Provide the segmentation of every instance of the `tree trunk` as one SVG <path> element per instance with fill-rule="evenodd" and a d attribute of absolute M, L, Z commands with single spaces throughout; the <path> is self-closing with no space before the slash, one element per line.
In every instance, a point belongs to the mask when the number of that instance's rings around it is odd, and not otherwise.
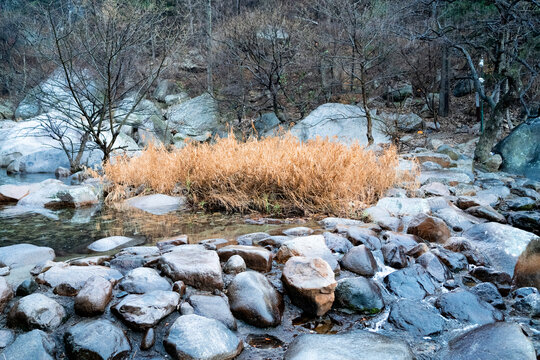
<path fill-rule="evenodd" d="M 207 29 L 207 85 L 207 89 L 210 94 L 214 93 L 213 92 L 213 85 L 212 62 L 212 0 L 208 0 L 207 7 L 207 22 L 208 20 Z"/>
<path fill-rule="evenodd" d="M 450 92 L 449 85 L 449 63 L 448 46 L 444 44 L 442 54 L 441 81 L 440 84 L 439 97 L 439 101 L 438 110 L 437 114 L 443 117 L 449 116 L 449 99 L 450 101 L 449 92 Z"/>
<path fill-rule="evenodd" d="M 485 122 L 485 126 L 484 131 L 481 135 L 478 143 L 475 150 L 474 157 L 475 161 L 482 164 L 486 162 L 489 158 L 491 150 L 495 144 L 500 129 L 504 118 L 503 114 L 503 110 L 501 106 L 495 106 L 490 117 L 488 121 Z"/>
<path fill-rule="evenodd" d="M 363 68 L 359 71 L 361 71 L 361 81 L 362 101 L 367 121 L 367 131 L 366 135 L 368 140 L 368 146 L 372 145 L 374 141 L 372 133 L 372 119 L 368 105 L 366 86 L 365 76 L 365 72 Z"/>

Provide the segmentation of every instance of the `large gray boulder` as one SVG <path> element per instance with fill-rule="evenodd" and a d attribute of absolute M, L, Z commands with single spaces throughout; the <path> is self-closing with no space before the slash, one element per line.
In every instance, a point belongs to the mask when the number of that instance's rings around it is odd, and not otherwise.
<path fill-rule="evenodd" d="M 344 359 L 357 360 L 410 360 L 414 359 L 413 354 L 407 343 L 401 340 L 393 339 L 386 336 L 366 331 L 358 330 L 351 332 L 333 335 L 311 334 L 305 334 L 297 337 L 289 346 L 284 358 L 286 360 L 302 360 L 306 359 L 315 360 L 340 360 Z"/>
<path fill-rule="evenodd" d="M 9 246 L 0 247 L 0 267 L 7 266 L 11 268 L 11 269 L 25 266 L 29 266 L 48 261 L 49 260 L 54 260 L 55 254 L 53 249 L 46 247 L 41 247 L 31 244 L 17 244 Z"/>
<path fill-rule="evenodd" d="M 36 329 L 18 336 L 16 340 L 11 344 L 0 354 L 0 358 L 5 359 L 28 359 L 51 360 L 55 359 L 56 346 L 54 341 L 51 336 L 47 335 L 44 331 Z"/>
<path fill-rule="evenodd" d="M 328 103 L 320 106 L 292 128 L 291 133 L 302 141 L 314 140 L 317 137 L 328 138 L 348 145 L 357 142 L 361 145 L 368 145 L 367 133 L 367 121 L 364 110 L 358 106 L 333 103 Z M 382 124 L 374 119 L 373 130 L 374 144 L 391 142 L 390 140 L 382 131 Z"/>
<path fill-rule="evenodd" d="M 61 324 L 66 314 L 64 308 L 55 301 L 40 293 L 35 293 L 24 297 L 17 301 L 10 311 L 8 317 L 8 325 L 11 327 L 20 328 L 24 330 L 39 329 L 47 331 L 53 330 Z"/>
<path fill-rule="evenodd" d="M 42 182 L 26 196 L 19 201 L 17 206 L 36 207 L 43 207 L 52 209 L 65 208 L 77 208 L 99 204 L 98 203 L 101 197 L 100 188 L 88 185 L 83 185 L 69 186 L 58 180 L 53 179 L 49 179 Z"/>
<path fill-rule="evenodd" d="M 540 180 L 540 118 L 535 118 L 527 121 L 516 127 L 507 137 L 502 140 L 495 146 L 494 151 L 502 156 L 503 160 L 501 170 L 512 173 L 524 175 L 532 179 Z"/>
<path fill-rule="evenodd" d="M 198 141 L 205 141 L 218 132 L 221 128 L 218 117 L 218 110 L 217 103 L 211 95 L 206 94 L 197 97 L 177 105 L 172 106 L 167 113 L 170 128 L 176 131 L 175 139 L 184 139 L 189 138 Z"/>

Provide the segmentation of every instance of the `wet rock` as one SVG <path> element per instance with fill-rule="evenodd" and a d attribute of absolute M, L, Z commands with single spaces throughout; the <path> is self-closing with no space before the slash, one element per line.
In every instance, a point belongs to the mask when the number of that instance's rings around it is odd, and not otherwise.
<path fill-rule="evenodd" d="M 88 249 L 92 251 L 99 252 L 104 252 L 109 251 L 122 246 L 135 242 L 136 240 L 132 238 L 123 236 L 113 236 L 111 237 L 103 238 L 99 240 L 95 241 L 89 245 L 88 244 Z"/>
<path fill-rule="evenodd" d="M 259 327 L 263 327 L 276 326 L 280 324 L 283 310 L 283 298 L 262 274 L 252 271 L 248 271 L 237 274 L 227 289 L 227 293 L 230 303 L 230 307 L 234 315 L 238 318 L 252 325 Z"/>
<path fill-rule="evenodd" d="M 509 210 L 520 211 L 532 210 L 537 207 L 537 202 L 534 200 L 528 197 L 518 197 L 518 198 L 506 200 L 505 203 Z"/>
<path fill-rule="evenodd" d="M 540 240 L 532 240 L 527 246 L 526 250 L 519 257 L 515 268 L 513 280 L 516 287 L 535 287 L 540 290 Z"/>
<path fill-rule="evenodd" d="M 122 329 L 108 320 L 102 319 L 96 320 L 86 320 L 78 323 L 68 329 L 64 335 L 64 341 L 67 355 L 71 359 L 87 359 L 108 360 L 121 359 L 126 358 L 131 349 L 129 341 Z"/>
<path fill-rule="evenodd" d="M 224 272 L 228 274 L 237 274 L 246 271 L 247 266 L 243 258 L 239 255 L 233 255 L 228 259 L 223 268 Z"/>
<path fill-rule="evenodd" d="M 294 227 L 296 228 L 292 228 L 284 230 L 283 233 L 285 235 L 294 237 L 307 236 L 312 234 L 313 233 L 313 229 L 306 227 Z"/>
<path fill-rule="evenodd" d="M 382 248 L 382 252 L 385 264 L 391 267 L 398 269 L 404 268 L 408 265 L 408 261 L 404 247 L 395 243 L 386 243 Z"/>
<path fill-rule="evenodd" d="M 527 231 L 535 232 L 536 234 L 540 234 L 540 211 L 522 211 L 518 212 L 512 212 L 508 214 L 508 222 L 514 226 Z"/>
<path fill-rule="evenodd" d="M 168 353 L 175 359 L 225 360 L 234 358 L 243 350 L 243 342 L 221 322 L 214 319 L 210 319 L 193 314 L 181 316 L 175 321 L 169 330 L 164 340 L 164 346 Z"/>
<path fill-rule="evenodd" d="M 528 243 L 532 240 L 538 238 L 536 235 L 507 225 L 492 222 L 488 223 L 475 225 L 463 233 L 464 237 L 468 238 L 472 245 L 478 248 L 478 249 L 497 270 L 506 272 L 512 276 L 514 271 L 518 256 L 524 251 Z"/>
<path fill-rule="evenodd" d="M 290 258 L 295 256 L 314 257 L 312 258 L 319 257 L 329 264 L 334 272 L 338 267 L 338 262 L 330 250 L 326 245 L 325 240 L 323 235 L 310 235 L 312 236 L 300 237 L 295 238 L 284 243 L 280 248 L 276 256 L 276 260 L 281 263 L 285 263 Z"/>
<path fill-rule="evenodd" d="M 515 323 L 503 322 L 499 322 L 481 326 L 476 328 L 456 337 L 449 342 L 448 350 L 442 355 L 441 360 L 459 360 L 482 359 L 528 360 L 535 360 L 536 358 L 534 346 L 530 339 L 528 339 L 519 325 Z"/>
<path fill-rule="evenodd" d="M 35 293 L 24 297 L 18 300 L 11 309 L 8 315 L 8 325 L 13 328 L 19 328 L 24 330 L 39 329 L 47 331 L 53 330 L 59 326 L 66 315 L 64 308 L 55 301 L 42 294 Z"/>
<path fill-rule="evenodd" d="M 178 211 L 186 206 L 186 199 L 183 197 L 176 197 L 160 194 L 152 194 L 154 195 L 140 196 L 128 199 L 126 202 L 129 206 L 139 209 L 154 215 L 163 215 L 170 212 Z"/>
<path fill-rule="evenodd" d="M 185 302 L 181 304 L 180 309 L 180 313 L 183 315 L 189 315 L 194 314 L 195 310 L 193 308 L 189 303 Z"/>
<path fill-rule="evenodd" d="M 376 261 L 371 251 L 364 245 L 360 245 L 352 248 L 341 260 L 341 265 L 346 269 L 360 275 L 365 276 L 373 276 L 376 272 L 378 268 Z"/>
<path fill-rule="evenodd" d="M 27 279 L 20 283 L 16 290 L 16 296 L 25 296 L 29 295 L 33 293 L 37 290 L 39 286 L 38 285 L 34 279 Z"/>
<path fill-rule="evenodd" d="M 407 255 L 417 258 L 426 253 L 430 251 L 430 249 L 428 245 L 424 243 L 420 243 L 418 244 L 407 252 Z"/>
<path fill-rule="evenodd" d="M 536 201 L 540 201 L 540 194 L 536 191 L 534 189 L 525 187 L 517 186 L 513 186 L 511 190 L 511 193 L 519 196 L 526 197 L 527 197 Z"/>
<path fill-rule="evenodd" d="M 353 245 L 357 246 L 358 245 L 364 245 L 373 251 L 381 249 L 381 241 L 377 238 L 376 234 L 373 230 L 365 228 L 357 227 L 353 226 L 348 229 L 347 234 L 348 238 L 349 238 Z"/>
<path fill-rule="evenodd" d="M 466 211 L 470 214 L 479 218 L 482 218 L 490 221 L 502 223 L 506 223 L 505 217 L 496 211 L 496 210 L 489 206 L 475 206 L 469 207 Z"/>
<path fill-rule="evenodd" d="M 113 256 L 103 255 L 101 256 L 94 256 L 76 259 L 71 259 L 66 262 L 70 265 L 79 266 L 81 266 L 102 265 L 111 260 Z"/>
<path fill-rule="evenodd" d="M 277 249 L 287 241 L 292 239 L 288 236 L 279 235 L 275 235 L 277 236 L 270 236 L 261 240 L 257 240 L 253 241 L 253 245 L 265 247 L 265 248 L 273 250 Z"/>
<path fill-rule="evenodd" d="M 116 281 L 122 277 L 122 274 L 116 270 L 101 266 L 55 266 L 40 275 L 35 279 L 38 283 L 47 285 L 54 288 L 54 292 L 59 295 L 75 296 L 78 292 L 89 279 L 95 276 L 99 276 L 111 281 Z"/>
<path fill-rule="evenodd" d="M 534 287 L 523 287 L 513 291 L 511 295 L 512 295 L 513 302 L 512 306 L 518 313 L 523 314 L 530 317 L 540 317 L 540 293 L 538 289 Z"/>
<path fill-rule="evenodd" d="M 455 203 L 458 207 L 463 210 L 467 210 L 468 208 L 482 206 L 489 206 L 492 204 L 496 204 L 499 198 L 495 195 L 491 194 L 491 196 L 482 198 L 477 196 L 459 196 Z"/>
<path fill-rule="evenodd" d="M 258 233 L 253 233 L 247 234 L 237 237 L 236 242 L 240 245 L 253 245 L 254 241 L 266 239 L 266 238 L 270 237 L 270 235 L 266 233 L 262 232 L 256 232 Z"/>
<path fill-rule="evenodd" d="M 150 329 L 147 329 L 142 339 L 140 347 L 141 350 L 147 350 L 151 348 L 155 343 L 155 332 L 153 328 L 148 328 Z"/>
<path fill-rule="evenodd" d="M 335 307 L 355 312 L 373 314 L 379 313 L 384 307 L 384 301 L 380 289 L 376 283 L 369 279 L 362 277 L 356 277 L 352 278 L 347 278 L 339 281 L 335 291 Z"/>
<path fill-rule="evenodd" d="M 104 313 L 106 307 L 112 298 L 112 284 L 107 280 L 98 276 L 91 278 L 87 281 L 74 299 L 74 309 L 79 315 L 86 316 L 92 316 Z"/>
<path fill-rule="evenodd" d="M 414 218 L 409 224 L 407 232 L 408 234 L 412 234 L 418 236 L 423 239 L 432 242 L 444 243 L 447 239 L 451 237 L 451 233 L 448 227 L 443 220 L 423 214 L 420 214 Z"/>
<path fill-rule="evenodd" d="M 292 302 L 306 312 L 318 316 L 324 315 L 332 306 L 334 299 L 334 291 L 337 285 L 335 280 L 333 271 L 326 261 L 320 258 L 292 257 L 286 262 L 282 275 L 282 281 Z"/>
<path fill-rule="evenodd" d="M 405 298 L 420 300 L 426 296 L 434 293 L 436 288 L 431 277 L 422 266 L 418 264 L 415 264 L 410 267 L 392 272 L 384 278 L 384 282 L 387 286 L 388 290 L 400 297 Z"/>
<path fill-rule="evenodd" d="M 382 208 L 386 210 L 391 214 L 395 216 L 414 216 L 418 214 L 423 214 L 430 213 L 431 209 L 427 200 L 419 198 L 383 198 L 378 201 L 376 206 Z"/>
<path fill-rule="evenodd" d="M 411 251 L 414 248 L 421 242 L 421 239 L 415 235 L 405 234 L 389 231 L 385 231 L 381 233 L 381 237 L 388 243 L 393 243 L 400 246 L 403 246 L 407 252 Z"/>
<path fill-rule="evenodd" d="M 475 217 L 452 205 L 438 210 L 434 212 L 437 217 L 441 219 L 454 231 L 459 232 L 464 231 L 468 229 L 474 225 L 485 221 Z"/>
<path fill-rule="evenodd" d="M 449 196 L 450 192 L 447 186 L 441 183 L 437 182 L 432 182 L 421 187 L 420 190 L 426 194 L 426 196 Z"/>
<path fill-rule="evenodd" d="M 444 248 L 437 248 L 432 251 L 441 261 L 445 265 L 452 271 L 455 272 L 469 268 L 468 267 L 468 263 L 467 259 L 465 255 L 460 253 L 451 251 Z"/>
<path fill-rule="evenodd" d="M 16 203 L 25 196 L 29 194 L 32 189 L 30 185 L 18 185 L 7 184 L 3 185 L 0 185 L 0 204 L 11 203 Z"/>
<path fill-rule="evenodd" d="M 41 360 L 54 360 L 56 351 L 55 347 L 55 343 L 51 336 L 47 335 L 45 332 L 36 329 L 18 336 L 16 340 L 8 346 L 6 348 L 0 355 L 2 359 Z"/>
<path fill-rule="evenodd" d="M 172 291 L 179 293 L 179 294 L 182 298 L 186 292 L 186 286 L 183 281 L 178 281 L 174 282 L 172 287 Z"/>
<path fill-rule="evenodd" d="M 350 250 L 353 246 L 349 240 L 343 236 L 335 234 L 328 232 L 324 232 L 323 235 L 327 246 L 331 251 L 344 254 Z"/>
<path fill-rule="evenodd" d="M 448 239 L 444 246 L 444 248 L 456 253 L 460 253 L 466 257 L 467 261 L 471 264 L 479 266 L 485 265 L 486 260 L 470 242 L 466 238 L 460 237 L 453 237 Z"/>
<path fill-rule="evenodd" d="M 187 235 L 179 235 L 177 236 L 172 237 L 165 239 L 163 239 L 157 242 L 156 245 L 159 250 L 163 250 L 177 246 L 184 245 L 188 244 L 188 239 Z"/>
<path fill-rule="evenodd" d="M 7 304 L 13 297 L 13 291 L 10 284 L 2 277 L 0 277 L 0 314 L 2 313 L 4 309 Z"/>
<path fill-rule="evenodd" d="M 440 309 L 441 313 L 446 317 L 455 319 L 459 321 L 466 322 L 470 324 L 477 324 L 481 325 L 497 321 L 501 321 L 503 318 L 503 314 L 488 303 L 483 301 L 476 295 L 468 291 L 460 289 L 457 289 L 439 296 L 435 302 L 435 306 Z"/>
<path fill-rule="evenodd" d="M 512 284 L 512 279 L 509 274 L 486 267 L 482 266 L 479 266 L 472 269 L 469 273 L 474 277 L 478 279 L 483 282 L 489 282 L 494 284 L 502 295 L 505 296 L 510 292 Z"/>
<path fill-rule="evenodd" d="M 406 342 L 368 331 L 357 330 L 355 331 L 333 335 L 311 334 L 306 334 L 298 336 L 289 346 L 284 358 L 286 360 L 302 360 L 306 359 L 315 360 L 367 359 L 402 360 L 411 360 L 415 357 Z"/>
<path fill-rule="evenodd" d="M 459 184 L 471 184 L 474 177 L 472 175 L 462 171 L 453 169 L 442 169 L 444 170 L 423 171 L 418 178 L 419 182 L 423 185 L 432 182 L 440 182 L 447 185 L 451 186 L 455 186 Z"/>
<path fill-rule="evenodd" d="M 168 280 L 160 276 L 158 272 L 155 269 L 143 267 L 139 267 L 130 271 L 122 278 L 118 284 L 119 288 L 130 293 L 141 294 L 156 290 L 171 291 L 171 285 Z"/>
<path fill-rule="evenodd" d="M 453 278 L 447 267 L 440 261 L 438 257 L 431 252 L 427 252 L 422 255 L 416 259 L 416 263 L 421 265 L 427 272 L 430 275 L 436 280 L 441 283 L 443 283 L 447 280 Z"/>
<path fill-rule="evenodd" d="M 115 314 L 130 326 L 136 329 L 145 329 L 153 327 L 157 325 L 159 321 L 174 311 L 180 300 L 180 296 L 177 292 L 156 290 L 140 295 L 131 294 L 125 297 L 117 304 L 111 308 Z"/>
<path fill-rule="evenodd" d="M 505 309 L 505 304 L 503 299 L 496 286 L 489 282 L 485 282 L 476 285 L 470 289 L 470 291 L 484 301 L 490 304 L 494 307 L 500 309 Z"/>
<path fill-rule="evenodd" d="M 174 249 L 174 251 L 161 255 L 159 262 L 164 273 L 174 281 L 182 280 L 186 284 L 202 290 L 223 289 L 223 280 L 219 257 L 215 251 L 210 251 L 199 245 L 185 245 Z"/>
<path fill-rule="evenodd" d="M 0 266 L 7 266 L 13 269 L 24 266 L 33 265 L 50 260 L 54 260 L 55 254 L 53 249 L 46 247 L 41 247 L 30 244 L 18 244 L 2 247 L 0 247 Z"/>
<path fill-rule="evenodd" d="M 234 241 L 229 240 L 221 238 L 216 238 L 212 239 L 206 239 L 199 242 L 199 245 L 201 245 L 208 250 L 217 250 L 221 248 L 232 244 L 236 244 L 236 242 Z"/>
<path fill-rule="evenodd" d="M 6 329 L 0 329 L 0 349 L 4 349 L 5 348 L 10 344 L 12 343 L 15 337 L 14 332 L 10 330 Z"/>
<path fill-rule="evenodd" d="M 194 314 L 214 319 L 220 321 L 230 329 L 235 331 L 237 328 L 237 323 L 229 307 L 229 303 L 226 298 L 220 296 L 206 295 L 191 295 L 188 301 L 194 310 Z"/>
<path fill-rule="evenodd" d="M 419 336 L 426 336 L 438 334 L 444 330 L 445 324 L 445 320 L 440 314 L 436 308 L 430 304 L 425 302 L 420 302 L 407 299 L 400 299 L 392 305 L 389 315 L 388 320 L 391 323 L 397 328 Z"/>
<path fill-rule="evenodd" d="M 3 266 L 5 267 L 0 267 L 0 276 L 6 276 L 10 274 L 10 268 L 7 266 Z"/>
<path fill-rule="evenodd" d="M 238 255 L 243 258 L 247 267 L 254 270 L 259 271 L 267 272 L 271 270 L 273 256 L 271 252 L 261 247 L 238 245 L 230 245 L 219 249 L 218 254 L 221 261 L 227 261 L 231 256 Z"/>

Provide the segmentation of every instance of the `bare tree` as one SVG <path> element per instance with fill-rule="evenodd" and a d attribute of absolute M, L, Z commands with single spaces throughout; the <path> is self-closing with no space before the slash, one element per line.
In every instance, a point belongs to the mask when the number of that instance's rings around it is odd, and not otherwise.
<path fill-rule="evenodd" d="M 62 90 L 57 94 L 47 93 L 47 89 L 39 90 L 40 101 L 49 107 L 62 113 L 63 128 L 50 121 L 43 124 L 59 139 L 62 148 L 78 148 L 71 156 L 67 153 L 74 170 L 80 166 L 81 154 L 90 143 L 103 152 L 103 160 L 108 160 L 112 152 L 117 148 L 116 143 L 122 129 L 156 81 L 166 64 L 166 60 L 177 45 L 181 31 L 155 6 L 115 0 L 85 0 L 79 3 L 70 1 L 59 4 L 52 2 L 44 9 L 53 45 L 52 49 L 47 47 L 42 50 L 60 69 L 56 86 Z M 78 147 L 65 146 L 72 140 L 63 139 L 63 135 L 69 133 L 68 128 L 81 133 L 81 142 Z M 122 101 L 131 97 L 131 102 Z"/>

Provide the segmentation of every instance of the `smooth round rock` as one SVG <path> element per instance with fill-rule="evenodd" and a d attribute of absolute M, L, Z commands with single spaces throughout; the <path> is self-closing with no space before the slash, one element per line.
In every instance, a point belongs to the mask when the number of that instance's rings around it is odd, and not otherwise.
<path fill-rule="evenodd" d="M 384 302 L 378 285 L 371 280 L 363 277 L 355 277 L 353 278 L 347 278 L 339 281 L 335 291 L 336 300 L 333 306 L 361 313 L 375 314 L 380 312 L 384 307 Z"/>
<path fill-rule="evenodd" d="M 488 303 L 483 301 L 474 294 L 465 290 L 459 289 L 440 295 L 435 302 L 435 306 L 440 309 L 442 314 L 447 317 L 471 324 L 477 324 L 482 325 L 493 322 L 503 320 L 503 314 Z"/>
<path fill-rule="evenodd" d="M 150 329 L 147 329 L 144 335 L 140 346 L 141 350 L 147 350 L 151 348 L 155 343 L 155 332 L 153 328 L 148 328 Z"/>
<path fill-rule="evenodd" d="M 60 325 L 66 315 L 64 308 L 55 301 L 40 293 L 35 293 L 19 299 L 11 309 L 8 315 L 8 325 L 11 327 L 16 327 L 24 330 L 39 329 L 47 331 L 52 331 Z"/>
<path fill-rule="evenodd" d="M 228 274 L 238 274 L 238 273 L 246 271 L 246 264 L 243 258 L 239 255 L 233 255 L 228 259 L 223 268 L 223 271 Z"/>
<path fill-rule="evenodd" d="M 398 328 L 418 336 L 427 336 L 437 334 L 443 331 L 445 324 L 445 320 L 440 314 L 435 307 L 427 303 L 415 301 L 407 299 L 400 299 L 392 305 L 389 315 L 388 321 Z"/>
<path fill-rule="evenodd" d="M 109 320 L 99 319 L 97 320 L 86 320 L 78 323 L 68 329 L 64 335 L 64 340 L 67 354 L 70 359 L 86 359 L 109 360 L 123 359 L 127 356 L 131 349 L 129 341 L 122 329 L 117 326 Z"/>
<path fill-rule="evenodd" d="M 341 265 L 346 269 L 360 275 L 370 277 L 374 275 L 378 268 L 376 261 L 371 252 L 365 245 L 360 245 L 352 248 L 341 260 Z"/>
<path fill-rule="evenodd" d="M 192 314 L 180 316 L 173 324 L 168 331 L 164 341 L 165 348 L 172 358 L 178 360 L 190 359 L 207 360 L 225 360 L 232 359 L 238 355 L 243 350 L 243 342 L 230 330 L 220 321 Z"/>
<path fill-rule="evenodd" d="M 263 327 L 276 326 L 280 324 L 283 310 L 283 300 L 281 294 L 273 287 L 265 276 L 259 273 L 251 271 L 247 271 L 236 275 L 227 290 L 231 310 L 236 317 L 252 325 L 259 327 Z"/>
<path fill-rule="evenodd" d="M 74 300 L 74 309 L 79 315 L 86 316 L 92 316 L 104 313 L 105 309 L 112 297 L 112 284 L 107 280 L 101 277 L 93 277 L 87 281 Z"/>
<path fill-rule="evenodd" d="M 193 295 L 189 297 L 189 302 L 193 308 L 195 314 L 209 318 L 212 318 L 220 321 L 232 330 L 237 330 L 237 325 L 236 320 L 231 312 L 227 298 L 221 296 L 207 295 Z"/>
<path fill-rule="evenodd" d="M 160 276 L 158 272 L 155 269 L 143 267 L 139 267 L 128 272 L 120 281 L 118 285 L 120 289 L 135 294 L 142 294 L 156 290 L 171 291 L 171 285 L 168 280 Z"/>
<path fill-rule="evenodd" d="M 8 346 L 5 349 L 0 355 L 0 359 L 4 359 L 9 360 L 13 359 L 30 360 L 55 360 L 56 345 L 52 337 L 43 331 L 35 329 L 27 333 L 24 333 L 18 336 L 16 340 Z"/>

